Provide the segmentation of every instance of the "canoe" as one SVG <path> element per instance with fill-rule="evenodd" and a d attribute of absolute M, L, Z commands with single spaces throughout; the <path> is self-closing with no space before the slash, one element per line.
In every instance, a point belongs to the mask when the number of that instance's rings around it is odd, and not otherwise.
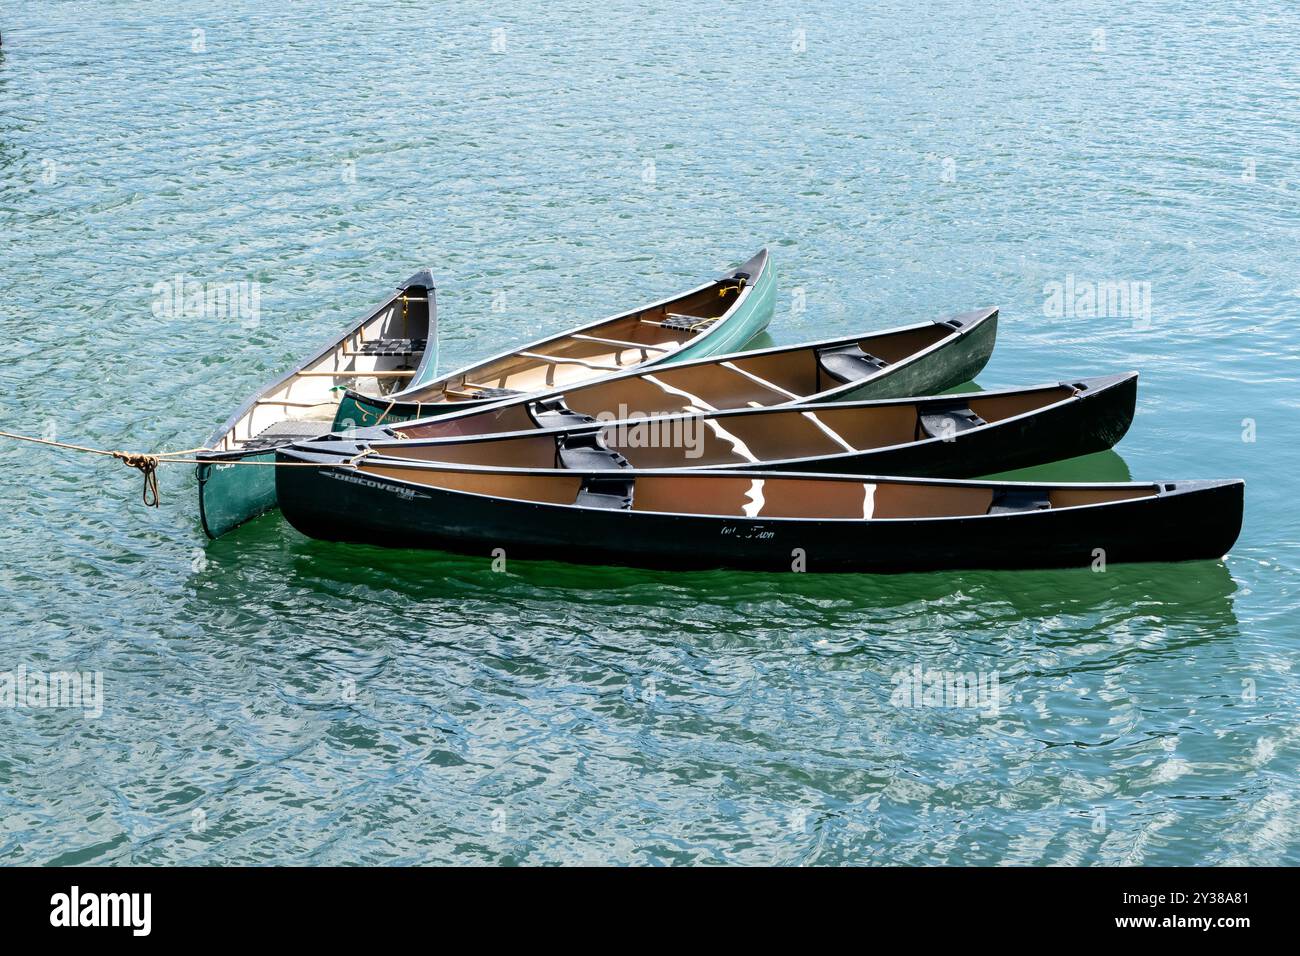
<path fill-rule="evenodd" d="M 1138 374 L 1129 373 L 1019 388 L 930 397 L 758 408 L 577 424 L 530 431 L 434 439 L 356 441 L 334 453 L 489 467 L 608 469 L 629 468 L 640 470 L 702 468 L 948 477 L 971 477 L 1047 463 L 1112 448 L 1127 432 L 1134 414 Z M 347 444 L 341 435 L 329 440 Z"/>
<path fill-rule="evenodd" d="M 487 557 L 528 558 L 660 568 L 894 572 L 978 568 L 1096 567 L 1096 563 L 1217 559 L 1229 551 L 1240 531 L 1244 483 L 1238 480 L 1066 485 L 734 471 L 588 472 L 521 469 L 479 469 L 436 463 L 379 461 L 350 464 L 345 456 L 321 452 L 322 442 L 310 450 L 290 445 L 277 451 L 276 481 L 283 514 L 296 529 L 313 538 L 407 548 L 434 548 Z"/>
<path fill-rule="evenodd" d="M 670 364 L 739 350 L 769 324 L 775 305 L 775 277 L 766 248 L 726 275 L 679 294 L 497 354 L 485 360 L 383 397 L 348 389 L 342 397 L 334 420 L 335 430 L 397 422 L 488 405 L 510 397 L 547 392 L 627 370 Z"/>
<path fill-rule="evenodd" d="M 197 467 L 200 514 L 205 533 L 214 538 L 275 505 L 275 486 L 272 467 L 235 466 L 231 461 L 273 462 L 275 446 L 296 439 L 315 437 L 328 432 L 338 404 L 340 387 L 351 384 L 382 394 L 404 384 L 426 382 L 436 374 L 437 353 L 436 291 L 428 269 L 415 273 L 388 298 L 288 372 L 267 383 L 234 412 L 209 439 Z"/>
<path fill-rule="evenodd" d="M 636 368 L 739 348 L 767 326 L 774 308 L 774 276 L 766 249 L 761 251 L 738 269 L 677 296 L 537 342 L 438 378 L 436 368 L 436 293 L 428 270 L 413 275 L 395 294 L 344 333 L 289 372 L 264 386 L 236 411 L 209 440 L 198 469 L 200 516 L 205 532 L 213 539 L 276 505 L 272 468 L 230 465 L 231 461 L 271 462 L 277 445 L 330 432 L 337 419 L 346 428 L 354 417 L 348 408 L 387 408 L 400 395 L 423 395 L 425 387 L 441 393 L 456 383 L 476 380 L 503 367 L 533 368 L 539 383 L 581 381 L 608 374 L 612 370 Z M 440 404 L 447 411 L 490 405 L 501 395 Z M 401 421 L 401 414 L 391 414 L 387 420 Z"/>
<path fill-rule="evenodd" d="M 996 336 L 997 308 L 987 308 L 881 332 L 791 346 L 769 348 L 611 376 L 598 381 L 525 398 L 503 401 L 485 408 L 355 431 L 356 438 L 431 438 L 522 431 L 605 420 L 753 407 L 891 398 L 932 394 L 973 379 L 988 361 Z"/>

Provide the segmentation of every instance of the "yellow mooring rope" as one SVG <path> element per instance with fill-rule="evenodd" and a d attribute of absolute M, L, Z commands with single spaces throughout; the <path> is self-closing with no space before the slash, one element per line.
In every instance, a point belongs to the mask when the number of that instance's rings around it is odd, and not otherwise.
<path fill-rule="evenodd" d="M 353 465 L 373 453 L 369 448 L 335 465 L 326 463 L 231 460 L 205 460 L 191 457 L 194 453 L 213 450 L 203 446 L 178 451 L 150 454 L 108 450 L 14 433 L 0 430 L 0 437 L 67 450 L 111 457 L 141 472 L 143 478 L 142 497 L 143 503 L 149 507 L 158 507 L 160 503 L 159 487 L 156 471 L 160 464 L 204 464 L 241 465 L 269 467 L 345 467 Z"/>

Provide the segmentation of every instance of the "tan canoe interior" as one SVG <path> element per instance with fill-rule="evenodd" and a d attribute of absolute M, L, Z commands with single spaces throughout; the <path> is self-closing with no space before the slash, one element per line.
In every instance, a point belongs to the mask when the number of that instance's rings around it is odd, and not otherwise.
<path fill-rule="evenodd" d="M 841 384 L 819 372 L 816 351 L 810 348 L 793 348 L 742 358 L 652 369 L 641 374 L 610 381 L 596 381 L 565 391 L 564 402 L 572 410 L 598 418 L 624 418 L 721 409 L 772 406 L 794 401 Z M 446 420 L 435 419 L 417 424 L 395 426 L 395 431 L 412 438 L 522 431 L 536 427 L 523 403 Z M 858 342 L 864 352 L 894 365 L 956 333 L 950 328 L 934 322 L 915 328 L 865 337 Z"/>
<path fill-rule="evenodd" d="M 402 397 L 405 401 L 436 403 L 462 401 L 484 398 L 485 390 L 505 389 L 525 393 L 544 391 L 596 378 L 663 358 L 699 335 L 743 301 L 750 291 L 735 280 L 729 279 L 712 284 L 678 298 L 571 333 L 567 333 L 508 356 L 480 364 L 454 376 L 440 379 L 419 391 Z"/>
<path fill-rule="evenodd" d="M 920 429 L 919 416 L 934 403 L 905 403 L 862 407 L 827 405 L 815 411 L 775 410 L 741 415 L 658 417 L 631 423 L 613 422 L 600 429 L 604 446 L 623 455 L 633 467 L 650 469 L 772 462 L 849 453 L 932 439 Z M 515 437 L 487 438 L 424 444 L 396 441 L 374 443 L 373 450 L 383 456 L 494 467 L 556 468 L 556 437 L 550 433 Z M 1070 399 L 1078 392 L 1071 386 L 1063 385 L 984 396 L 979 392 L 947 397 L 961 402 L 987 422 L 993 423 Z"/>
<path fill-rule="evenodd" d="M 260 437 L 269 444 L 282 437 L 313 437 L 329 430 L 329 424 L 335 415 L 342 387 L 349 387 L 365 394 L 382 395 L 405 387 L 422 359 L 428 336 L 428 299 L 423 295 L 398 294 L 325 353 L 287 377 L 285 381 L 260 396 L 214 448 L 224 452 L 246 447 Z"/>
<path fill-rule="evenodd" d="M 994 489 L 975 485 L 936 485 L 809 478 L 755 478 L 704 474 L 694 475 L 639 475 L 634 479 L 632 511 L 757 518 L 767 517 L 864 519 L 979 516 L 987 513 L 994 500 Z M 574 504 L 583 480 L 574 474 L 526 475 L 425 469 L 363 464 L 358 467 L 362 473 L 398 479 L 430 487 L 550 504 Z M 1155 485 L 1090 488 L 1048 488 L 1048 498 L 1053 509 L 1136 499 L 1156 495 Z"/>

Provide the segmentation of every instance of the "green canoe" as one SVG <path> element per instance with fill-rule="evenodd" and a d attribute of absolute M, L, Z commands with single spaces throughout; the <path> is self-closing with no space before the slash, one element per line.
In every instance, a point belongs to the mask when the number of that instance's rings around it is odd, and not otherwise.
<path fill-rule="evenodd" d="M 210 438 L 197 466 L 200 517 L 206 534 L 214 538 L 276 505 L 274 472 L 275 448 L 294 440 L 328 434 L 338 403 L 339 386 L 345 383 L 367 384 L 380 391 L 396 382 L 424 382 L 434 377 L 437 363 L 436 294 L 430 270 L 421 270 L 341 335 L 310 355 L 292 370 L 267 384 L 236 410 Z M 235 462 L 265 462 L 259 467 Z"/>
<path fill-rule="evenodd" d="M 973 379 L 986 365 L 996 340 L 998 309 L 985 308 L 898 328 L 790 346 L 780 346 L 629 372 L 550 392 L 502 401 L 485 407 L 372 428 L 342 437 L 424 439 L 506 433 L 684 413 L 931 395 Z"/>
<path fill-rule="evenodd" d="M 735 352 L 766 328 L 774 311 L 775 277 L 766 248 L 723 277 L 680 294 L 500 354 L 442 376 L 430 383 L 416 384 L 386 396 L 365 395 L 352 388 L 343 393 L 334 422 L 336 432 L 468 410 L 506 399 L 574 386 L 612 374 Z"/>

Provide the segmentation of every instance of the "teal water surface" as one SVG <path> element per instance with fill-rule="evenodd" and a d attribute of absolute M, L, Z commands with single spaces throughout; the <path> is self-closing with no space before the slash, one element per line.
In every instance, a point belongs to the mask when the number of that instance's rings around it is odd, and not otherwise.
<path fill-rule="evenodd" d="M 1036 471 L 1054 479 L 1245 477 L 1244 534 L 1226 561 L 1044 572 L 869 576 L 682 574 L 516 563 L 311 542 L 271 514 L 212 544 L 201 535 L 189 468 L 164 470 L 160 509 L 140 506 L 138 477 L 112 461 L 0 442 L 0 670 L 101 672 L 103 711 L 0 706 L 0 863 L 236 863 L 1271 864 L 1300 862 L 1296 646 L 1300 604 L 1298 313 L 1297 10 L 1268 3 L 772 3 L 715 10 L 679 1 L 505 9 L 490 4 L 7 2 L 0 11 L 0 397 L 5 427 L 99 447 L 141 450 L 198 446 L 246 395 L 426 263 L 440 279 L 443 363 L 448 367 L 691 285 L 769 245 L 782 287 L 768 342 L 793 343 L 999 304 L 1002 339 L 979 384 L 1006 386 L 1139 369 L 1139 414 L 1117 452 Z M 916 668 L 996 675 L 998 708 L 900 707 L 896 676 Z M 258 283 L 256 314 L 178 316 L 157 308 L 157 285 L 178 276 L 207 284 Z M 1052 304 L 1052 284 L 1121 283 L 1136 296 L 1118 312 Z"/>

